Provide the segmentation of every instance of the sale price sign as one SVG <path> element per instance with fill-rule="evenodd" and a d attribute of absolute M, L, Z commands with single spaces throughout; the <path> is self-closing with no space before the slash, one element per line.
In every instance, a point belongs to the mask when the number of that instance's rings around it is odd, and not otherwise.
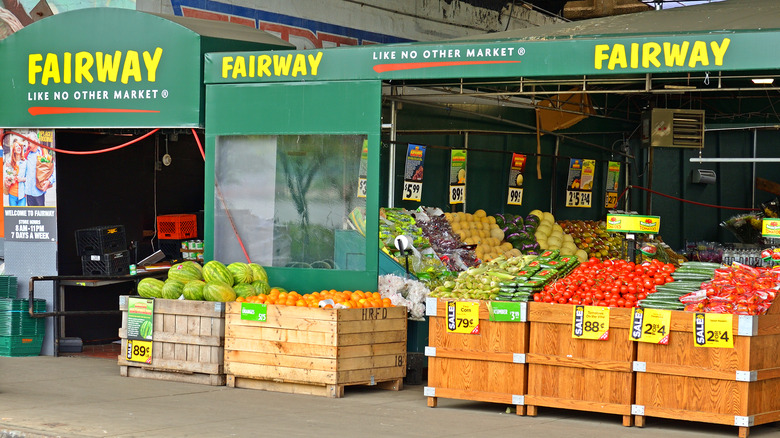
<path fill-rule="evenodd" d="M 479 321 L 479 303 L 474 302 L 447 301 L 447 333 L 480 334 Z"/>
<path fill-rule="evenodd" d="M 630 336 L 632 340 L 637 341 L 665 345 L 669 343 L 669 330 L 671 319 L 671 311 L 660 309 L 652 309 L 634 308 L 632 311 L 632 328 Z"/>
<path fill-rule="evenodd" d="M 147 364 L 151 364 L 152 352 L 152 341 L 144 341 L 132 339 L 128 339 L 127 341 L 126 360 L 134 362 L 139 362 Z"/>
<path fill-rule="evenodd" d="M 722 348 L 733 348 L 733 314 L 728 314 L 694 313 L 693 318 L 694 330 L 693 334 L 694 338 L 694 345 L 697 347 Z"/>
<path fill-rule="evenodd" d="M 577 305 L 574 309 L 572 327 L 572 338 L 608 341 L 609 335 L 609 323 L 610 309 L 607 307 Z"/>

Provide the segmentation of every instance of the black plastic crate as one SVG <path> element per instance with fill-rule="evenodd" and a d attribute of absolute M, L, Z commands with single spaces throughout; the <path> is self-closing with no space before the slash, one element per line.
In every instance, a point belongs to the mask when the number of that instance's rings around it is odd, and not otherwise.
<path fill-rule="evenodd" d="M 76 230 L 75 234 L 76 238 L 77 250 L 79 256 L 107 254 L 122 251 L 127 249 L 126 236 L 124 226 L 120 225 L 113 225 L 109 226 L 102 226 L 84 229 Z"/>
<path fill-rule="evenodd" d="M 176 260 L 182 259 L 182 254 L 181 250 L 182 248 L 181 243 L 189 239 L 158 239 L 160 248 L 159 248 L 165 255 L 167 259 Z"/>
<path fill-rule="evenodd" d="M 82 267 L 83 275 L 124 275 L 129 274 L 130 256 L 129 251 L 125 250 L 104 254 L 95 254 L 82 256 Z"/>

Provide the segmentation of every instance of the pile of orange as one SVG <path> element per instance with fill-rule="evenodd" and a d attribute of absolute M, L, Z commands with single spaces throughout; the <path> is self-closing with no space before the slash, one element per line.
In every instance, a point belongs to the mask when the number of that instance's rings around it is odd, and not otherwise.
<path fill-rule="evenodd" d="M 280 292 L 277 288 L 272 288 L 267 295 L 259 295 L 247 297 L 238 297 L 236 301 L 241 302 L 260 303 L 293 306 L 304 307 L 319 307 L 319 302 L 322 300 L 332 299 L 334 303 L 342 305 L 347 308 L 393 307 L 390 298 L 382 298 L 378 292 L 365 292 L 360 290 L 350 291 L 323 290 L 319 292 L 309 293 L 302 295 L 294 291 L 286 292 Z M 332 308 L 333 306 L 329 304 L 324 306 L 326 308 Z"/>

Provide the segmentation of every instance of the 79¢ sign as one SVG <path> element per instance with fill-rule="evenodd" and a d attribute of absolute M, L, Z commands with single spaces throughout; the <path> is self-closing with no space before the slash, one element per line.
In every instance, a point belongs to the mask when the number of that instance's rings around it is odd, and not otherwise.
<path fill-rule="evenodd" d="M 479 319 L 479 303 L 473 302 L 447 301 L 447 333 L 453 333 L 476 334 L 480 334 Z"/>

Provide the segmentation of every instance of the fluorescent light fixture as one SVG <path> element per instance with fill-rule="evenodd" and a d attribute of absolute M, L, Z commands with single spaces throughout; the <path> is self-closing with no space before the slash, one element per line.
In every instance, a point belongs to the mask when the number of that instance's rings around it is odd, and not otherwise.
<path fill-rule="evenodd" d="M 771 85 L 774 81 L 774 79 L 772 78 L 753 78 L 752 81 L 755 84 L 762 84 Z"/>

